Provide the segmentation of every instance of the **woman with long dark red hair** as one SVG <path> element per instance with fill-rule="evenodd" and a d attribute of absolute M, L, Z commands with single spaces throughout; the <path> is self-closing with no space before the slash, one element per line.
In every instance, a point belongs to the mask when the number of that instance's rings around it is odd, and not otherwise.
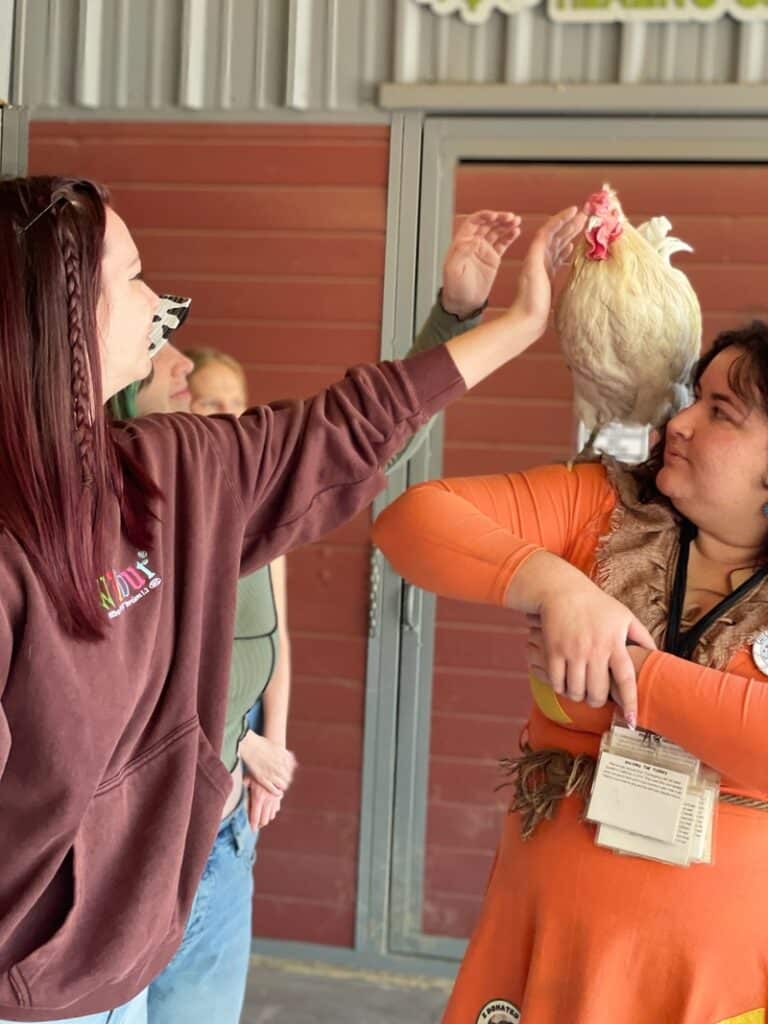
<path fill-rule="evenodd" d="M 236 579 L 278 555 L 339 525 L 367 504 L 384 484 L 381 468 L 427 418 L 536 340 L 545 328 L 551 298 L 550 279 L 584 221 L 574 208 L 556 216 L 537 234 L 527 256 L 515 305 L 501 318 L 406 362 L 361 366 L 312 399 L 252 409 L 240 418 L 168 415 L 110 428 L 102 404 L 120 389 L 149 373 L 149 332 L 158 298 L 142 280 L 139 253 L 103 189 L 84 180 L 37 178 L 0 182 L 0 521 L 0 827 L 4 839 L 0 877 L 0 1018 L 4 1021 L 86 1020 L 92 1024 L 135 1024 L 146 1019 L 145 986 L 170 959 L 179 939 L 232 782 L 219 757 L 233 635 Z"/>

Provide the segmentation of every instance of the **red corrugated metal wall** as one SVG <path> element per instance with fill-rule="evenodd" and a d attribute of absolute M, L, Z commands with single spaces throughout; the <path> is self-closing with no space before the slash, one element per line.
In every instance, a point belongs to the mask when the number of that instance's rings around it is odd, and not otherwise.
<path fill-rule="evenodd" d="M 505 792 L 494 794 L 496 758 L 516 750 L 517 736 L 528 709 L 527 677 L 524 672 L 524 630 L 519 620 L 502 610 L 439 600 L 436 638 L 425 891 L 423 926 L 426 932 L 466 937 L 476 917 L 502 819 Z M 673 233 L 695 246 L 694 255 L 680 254 L 674 261 L 688 272 L 704 308 L 704 337 L 709 341 L 719 330 L 768 311 L 768 194 L 765 168 L 756 166 L 464 164 L 457 172 L 456 213 L 461 216 L 479 208 L 513 208 L 524 216 L 525 234 L 509 252 L 491 298 L 491 307 L 509 304 L 525 241 L 549 213 L 583 199 L 607 180 L 617 189 L 629 218 L 636 223 L 663 212 L 673 223 Z M 572 436 L 570 380 L 551 331 L 535 348 L 499 372 L 447 413 L 444 469 L 447 475 L 507 472 L 566 457 Z"/>
<path fill-rule="evenodd" d="M 379 350 L 389 137 L 384 127 L 67 123 L 32 123 L 30 173 L 72 173 L 106 181 L 139 246 L 147 278 L 156 290 L 192 295 L 194 313 L 179 340 L 187 345 L 212 345 L 229 351 L 245 363 L 254 401 L 310 394 L 341 375 L 349 364 L 377 359 Z M 350 946 L 355 908 L 367 615 L 368 513 L 324 540 L 289 557 L 289 617 L 294 659 L 294 693 L 288 741 L 302 765 L 278 821 L 263 832 L 256 875 L 255 928 L 257 935 Z"/>

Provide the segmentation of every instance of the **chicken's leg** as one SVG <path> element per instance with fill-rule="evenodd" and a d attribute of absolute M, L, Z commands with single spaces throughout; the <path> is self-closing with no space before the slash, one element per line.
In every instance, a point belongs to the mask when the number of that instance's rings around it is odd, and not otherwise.
<path fill-rule="evenodd" d="M 576 463 L 590 461 L 594 460 L 598 456 L 598 452 L 594 447 L 594 443 L 604 424 L 598 421 L 591 431 L 587 440 L 575 457 L 567 462 L 567 467 L 570 471 Z"/>

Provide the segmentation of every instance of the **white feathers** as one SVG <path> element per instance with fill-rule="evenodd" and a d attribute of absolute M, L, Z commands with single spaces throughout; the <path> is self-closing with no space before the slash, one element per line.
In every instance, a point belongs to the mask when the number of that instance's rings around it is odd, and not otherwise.
<path fill-rule="evenodd" d="M 693 253 L 693 249 L 690 245 L 675 237 L 667 237 L 672 226 L 670 221 L 664 216 L 659 216 L 650 219 L 637 227 L 637 231 L 669 264 L 672 255 L 678 252 L 686 252 Z"/>

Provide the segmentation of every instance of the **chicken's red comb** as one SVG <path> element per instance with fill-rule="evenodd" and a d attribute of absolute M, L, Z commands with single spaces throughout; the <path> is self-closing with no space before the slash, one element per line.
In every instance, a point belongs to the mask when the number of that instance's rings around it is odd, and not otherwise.
<path fill-rule="evenodd" d="M 590 195 L 585 204 L 584 208 L 584 212 L 588 214 L 606 213 L 606 209 L 616 198 L 614 191 L 605 186 L 603 189 Z"/>

